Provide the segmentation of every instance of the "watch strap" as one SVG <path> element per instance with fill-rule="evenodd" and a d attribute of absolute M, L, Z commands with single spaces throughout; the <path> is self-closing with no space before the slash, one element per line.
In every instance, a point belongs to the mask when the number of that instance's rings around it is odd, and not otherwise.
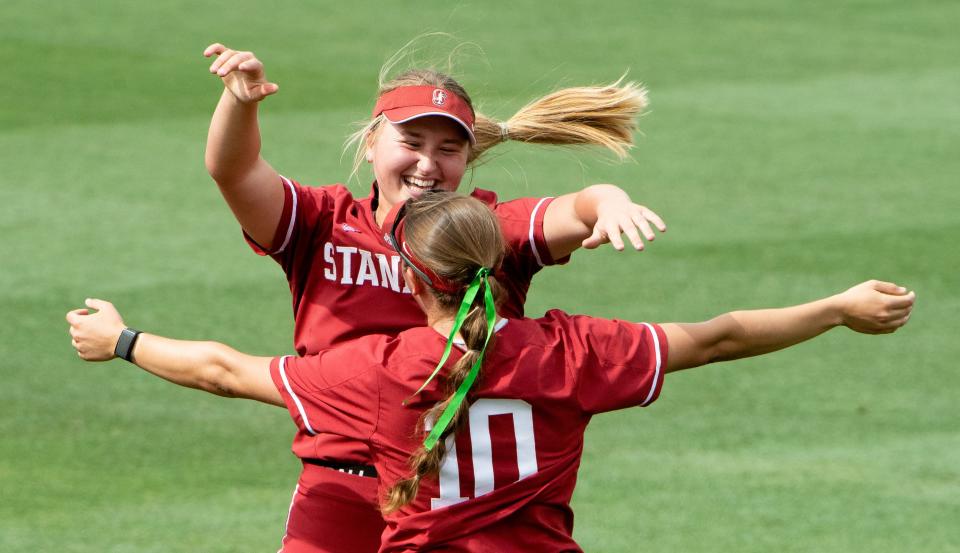
<path fill-rule="evenodd" d="M 114 352 L 116 356 L 130 362 L 133 362 L 132 352 L 138 337 L 141 333 L 140 331 L 130 328 L 125 328 L 121 333 L 116 344 Z"/>

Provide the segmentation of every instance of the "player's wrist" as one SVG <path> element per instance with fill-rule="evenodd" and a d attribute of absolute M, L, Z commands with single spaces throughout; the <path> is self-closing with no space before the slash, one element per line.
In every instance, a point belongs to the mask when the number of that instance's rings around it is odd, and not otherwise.
<path fill-rule="evenodd" d="M 125 360 L 129 362 L 134 363 L 133 351 L 139 338 L 141 331 L 127 327 L 124 327 L 120 332 L 114 350 L 114 356 Z"/>
<path fill-rule="evenodd" d="M 823 301 L 825 305 L 825 316 L 828 326 L 831 328 L 839 326 L 847 326 L 849 307 L 849 302 L 843 293 L 825 298 Z"/>

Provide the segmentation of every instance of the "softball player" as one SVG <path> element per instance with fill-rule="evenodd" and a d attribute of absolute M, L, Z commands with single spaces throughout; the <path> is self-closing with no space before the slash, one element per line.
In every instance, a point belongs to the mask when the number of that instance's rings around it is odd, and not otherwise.
<path fill-rule="evenodd" d="M 466 91 L 450 77 L 430 71 L 409 71 L 382 86 L 369 124 L 355 135 L 358 145 L 356 164 L 370 162 L 376 179 L 367 198 L 355 199 L 343 185 L 309 187 L 280 176 L 261 156 L 257 116 L 258 102 L 279 89 L 266 79 L 262 64 L 252 53 L 235 51 L 214 43 L 204 53 L 216 57 L 209 70 L 223 79 L 225 87 L 210 126 L 206 154 L 207 168 L 243 228 L 249 244 L 259 254 L 272 256 L 284 269 L 293 298 L 295 348 L 300 355 L 312 354 L 355 337 L 373 333 L 392 335 L 425 322 L 401 276 L 400 261 L 381 230 L 392 207 L 431 190 L 456 190 L 468 166 L 493 146 L 508 139 L 553 144 L 600 144 L 621 155 L 630 144 L 636 117 L 647 104 L 644 91 L 632 84 L 563 90 L 530 104 L 507 122 L 497 122 L 475 113 Z M 595 247 L 609 240 L 617 249 L 623 249 L 622 233 L 637 250 L 655 237 L 651 225 L 666 230 L 660 218 L 613 185 L 596 185 L 570 195 L 499 202 L 494 193 L 477 189 L 471 194 L 494 208 L 505 234 L 509 251 L 498 276 L 507 289 L 501 309 L 505 315 L 520 317 L 531 278 L 542 266 L 562 263 L 576 247 Z M 300 432 L 294 438 L 293 451 L 305 461 L 283 540 L 285 553 L 375 551 L 384 523 L 377 508 L 376 485 L 366 444 L 337 434 Z"/>
<path fill-rule="evenodd" d="M 863 333 L 891 333 L 908 321 L 915 295 L 891 283 L 869 281 L 831 297 L 790 308 L 732 312 L 699 324 L 652 324 L 605 320 L 550 311 L 543 319 L 499 318 L 493 306 L 503 292 L 491 271 L 502 260 L 504 244 L 495 215 L 478 200 L 450 194 L 435 194 L 404 207 L 391 226 L 394 245 L 405 264 L 403 276 L 429 324 L 393 336 L 371 335 L 304 357 L 252 357 L 215 343 L 178 341 L 131 331 L 111 304 L 96 299 L 87 302 L 97 313 L 82 308 L 67 314 L 74 346 L 83 360 L 100 361 L 119 355 L 166 380 L 225 396 L 250 398 L 287 408 L 299 429 L 310 435 L 332 434 L 365 443 L 371 447 L 387 524 L 380 551 L 418 551 L 443 547 L 460 551 L 581 551 L 572 538 L 573 515 L 569 506 L 583 445 L 583 431 L 594 413 L 650 404 L 658 398 L 665 373 L 718 361 L 763 354 L 802 342 L 841 324 Z"/>

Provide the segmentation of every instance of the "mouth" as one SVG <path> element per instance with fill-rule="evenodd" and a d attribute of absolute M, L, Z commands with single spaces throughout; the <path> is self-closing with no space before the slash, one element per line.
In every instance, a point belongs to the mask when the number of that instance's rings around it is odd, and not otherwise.
<path fill-rule="evenodd" d="M 422 191 L 432 190 L 436 184 L 436 179 L 422 179 L 411 176 L 403 176 L 402 180 L 405 185 Z"/>

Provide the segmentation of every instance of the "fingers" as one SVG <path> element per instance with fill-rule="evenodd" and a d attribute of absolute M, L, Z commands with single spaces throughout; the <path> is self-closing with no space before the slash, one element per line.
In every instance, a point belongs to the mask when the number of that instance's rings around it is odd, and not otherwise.
<path fill-rule="evenodd" d="M 608 212 L 598 220 L 594 228 L 593 234 L 581 244 L 586 248 L 594 248 L 608 241 L 618 252 L 624 249 L 625 243 L 620 235 L 624 235 L 636 251 L 642 251 L 645 247 L 644 240 L 649 241 L 655 240 L 656 236 L 654 228 L 662 232 L 666 230 L 666 226 L 660 217 L 655 213 L 643 206 L 635 204 L 629 204 Z"/>
<path fill-rule="evenodd" d="M 214 55 L 219 55 L 231 49 L 221 43 L 217 42 L 209 45 L 205 49 L 203 53 L 204 57 L 210 57 Z"/>
<path fill-rule="evenodd" d="M 221 66 L 235 53 L 233 50 L 223 48 L 216 52 L 219 55 L 213 61 L 209 69 L 210 73 L 216 74 Z"/>
<path fill-rule="evenodd" d="M 887 296 L 887 304 L 890 309 L 900 309 L 911 308 L 915 302 L 916 296 L 915 291 L 911 291 L 903 296 Z"/>
<path fill-rule="evenodd" d="M 239 70 L 239 68 L 244 62 L 253 61 L 257 63 L 252 63 L 253 69 L 249 70 L 252 72 L 258 69 L 262 69 L 262 65 L 256 60 L 251 52 L 239 52 L 229 51 L 219 57 L 214 63 L 212 67 L 217 67 L 217 75 L 221 77 L 225 76 L 235 70 Z"/>
<path fill-rule="evenodd" d="M 221 77 L 224 77 L 235 71 L 246 73 L 258 79 L 262 78 L 264 70 L 263 64 L 252 52 L 246 51 L 237 51 L 229 49 L 222 49 L 217 57 L 210 66 L 209 71 Z M 266 94 L 275 93 L 274 89 Z"/>
<path fill-rule="evenodd" d="M 661 232 L 666 232 L 667 228 L 665 223 L 660 216 L 653 211 L 648 208 L 644 206 L 640 206 L 641 214 L 645 220 L 652 222 L 657 229 Z M 651 241 L 654 238 L 650 238 Z"/>
<path fill-rule="evenodd" d="M 225 49 L 212 63 L 210 67 L 210 72 L 216 74 L 220 75 L 220 69 L 227 63 L 235 56 L 238 55 L 236 51 L 229 49 Z"/>
<path fill-rule="evenodd" d="M 87 298 L 85 301 L 85 305 L 90 308 L 96 309 L 98 311 L 105 309 L 111 310 L 115 310 L 113 304 L 108 301 L 98 299 L 94 298 Z"/>
<path fill-rule="evenodd" d="M 594 249 L 598 247 L 606 241 L 606 236 L 602 232 L 599 226 L 595 226 L 591 235 L 587 238 L 583 240 L 581 244 L 583 248 L 590 249 Z"/>
<path fill-rule="evenodd" d="M 203 53 L 204 57 L 209 57 L 213 55 L 220 54 L 228 49 L 221 43 L 213 43 L 205 48 Z"/>
<path fill-rule="evenodd" d="M 632 223 L 642 232 L 645 239 L 649 241 L 655 240 L 655 235 L 648 219 L 642 215 L 637 214 L 632 217 Z"/>
<path fill-rule="evenodd" d="M 907 293 L 907 289 L 894 283 L 875 280 L 868 281 L 870 286 L 875 290 L 892 295 L 903 295 Z"/>
<path fill-rule="evenodd" d="M 644 246 L 643 240 L 641 238 L 637 228 L 639 228 L 634 219 L 629 218 L 624 221 L 621 221 L 620 226 L 635 250 L 639 251 L 643 250 Z M 651 232 L 651 237 L 647 237 L 648 240 L 652 240 L 652 230 Z M 649 225 L 647 225 L 647 229 L 649 230 Z"/>
<path fill-rule="evenodd" d="M 624 243 L 621 237 L 622 227 L 618 224 L 613 224 L 611 225 L 607 225 L 607 228 L 601 230 L 601 238 L 608 242 L 618 251 L 622 251 L 624 248 Z"/>
<path fill-rule="evenodd" d="M 279 90 L 279 86 L 274 83 L 267 83 L 260 85 L 259 90 L 260 88 L 261 97 L 265 97 L 271 95 L 275 93 Z"/>
<path fill-rule="evenodd" d="M 252 54 L 252 52 L 242 52 L 235 56 L 231 59 L 231 63 L 235 62 L 235 69 L 246 72 L 254 72 L 263 70 L 263 63 Z"/>
<path fill-rule="evenodd" d="M 903 326 L 907 323 L 910 318 L 910 313 L 907 314 L 889 323 L 893 326 L 893 330 L 891 332 Z"/>
<path fill-rule="evenodd" d="M 66 319 L 69 324 L 74 325 L 80 322 L 81 317 L 89 314 L 89 310 L 84 308 L 70 310 L 66 315 Z"/>

